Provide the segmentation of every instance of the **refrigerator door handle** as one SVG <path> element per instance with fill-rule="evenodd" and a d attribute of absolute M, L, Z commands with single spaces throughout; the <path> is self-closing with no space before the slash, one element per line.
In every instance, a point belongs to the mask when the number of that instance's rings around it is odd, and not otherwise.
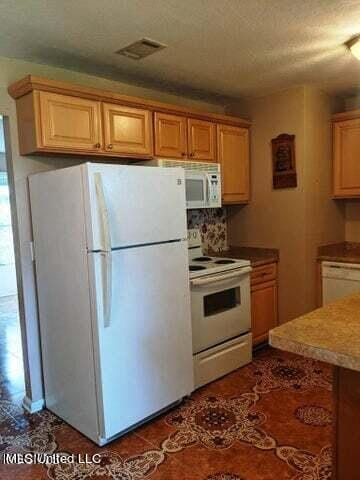
<path fill-rule="evenodd" d="M 112 256 L 111 251 L 105 251 L 100 253 L 102 258 L 102 274 L 103 308 L 103 313 L 104 329 L 110 326 L 111 311 L 112 295 Z"/>
<path fill-rule="evenodd" d="M 96 194 L 99 212 L 100 217 L 101 235 L 101 251 L 111 251 L 111 241 L 110 232 L 108 211 L 106 206 L 106 202 L 105 198 L 101 173 L 97 172 L 94 175 Z"/>
<path fill-rule="evenodd" d="M 94 175 L 96 194 L 100 217 L 101 231 L 101 239 L 102 251 L 100 252 L 102 257 L 102 275 L 103 297 L 103 308 L 104 326 L 106 329 L 110 324 L 111 310 L 112 275 L 112 265 L 111 244 L 111 240 L 108 215 L 102 181 L 101 173 L 96 172 Z"/>

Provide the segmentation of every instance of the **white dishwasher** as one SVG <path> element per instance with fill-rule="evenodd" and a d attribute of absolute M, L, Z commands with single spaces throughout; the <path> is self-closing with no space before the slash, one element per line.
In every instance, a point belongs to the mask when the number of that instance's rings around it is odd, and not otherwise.
<path fill-rule="evenodd" d="M 322 285 L 323 305 L 352 294 L 360 292 L 360 264 L 333 262 L 324 261 L 322 264 Z"/>

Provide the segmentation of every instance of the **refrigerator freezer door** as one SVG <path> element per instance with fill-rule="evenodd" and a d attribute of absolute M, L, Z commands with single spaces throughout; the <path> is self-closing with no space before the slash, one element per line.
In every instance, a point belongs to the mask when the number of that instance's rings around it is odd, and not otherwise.
<path fill-rule="evenodd" d="M 89 263 L 95 279 L 92 291 L 92 304 L 96 312 L 96 321 L 94 326 L 96 361 L 98 376 L 99 399 L 104 416 L 100 420 L 104 440 L 122 432 L 190 393 L 193 389 L 192 344 L 188 274 L 187 242 L 181 241 L 164 244 L 117 250 L 112 252 L 112 301 L 108 325 L 104 319 L 103 299 L 107 297 L 103 291 L 103 269 L 107 267 L 103 253 L 89 253 Z"/>
<path fill-rule="evenodd" d="M 176 168 L 167 168 L 135 166 L 92 164 L 87 163 L 83 167 L 85 194 L 85 205 L 87 221 L 88 250 L 107 250 L 107 244 L 106 240 L 109 236 L 111 248 L 116 248 L 155 243 L 186 238 L 186 208 L 184 178 L 184 170 Z"/>

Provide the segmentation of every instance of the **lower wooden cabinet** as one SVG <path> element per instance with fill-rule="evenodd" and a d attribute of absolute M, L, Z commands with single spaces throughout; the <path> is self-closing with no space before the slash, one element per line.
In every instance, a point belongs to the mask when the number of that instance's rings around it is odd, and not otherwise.
<path fill-rule="evenodd" d="M 278 324 L 277 289 L 277 264 L 271 264 L 254 268 L 251 274 L 251 298 L 252 320 L 252 324 L 253 346 L 257 345 L 268 340 L 268 332 Z"/>

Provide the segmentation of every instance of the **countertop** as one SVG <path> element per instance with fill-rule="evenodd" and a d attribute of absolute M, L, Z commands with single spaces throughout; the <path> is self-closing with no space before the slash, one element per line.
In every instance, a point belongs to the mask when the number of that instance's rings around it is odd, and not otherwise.
<path fill-rule="evenodd" d="M 250 260 L 252 266 L 254 267 L 276 262 L 280 261 L 279 260 L 279 250 L 277 249 L 262 248 L 252 247 L 242 247 L 230 246 L 229 249 L 222 252 L 207 252 L 213 256 L 234 258 L 241 259 Z"/>
<path fill-rule="evenodd" d="M 342 367 L 360 372 L 360 293 L 334 302 L 280 326 L 270 331 L 269 338 L 270 344 L 274 347 Z"/>
<path fill-rule="evenodd" d="M 360 263 L 360 243 L 342 242 L 343 243 L 332 244 L 319 247 L 318 252 L 318 260 L 325 261 L 330 261 L 350 263 Z"/>

